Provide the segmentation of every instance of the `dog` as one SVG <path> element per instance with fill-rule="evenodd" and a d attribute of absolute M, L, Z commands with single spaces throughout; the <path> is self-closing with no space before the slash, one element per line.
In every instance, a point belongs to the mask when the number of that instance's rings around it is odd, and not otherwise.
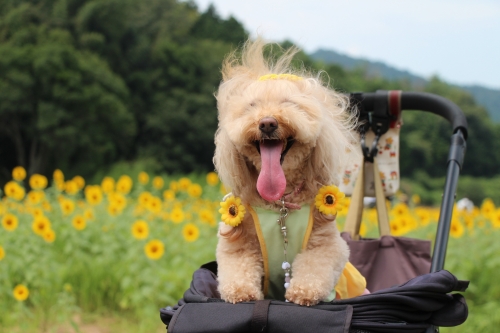
<path fill-rule="evenodd" d="M 222 65 L 222 80 L 216 95 L 218 114 L 218 127 L 215 137 L 214 165 L 223 184 L 232 191 L 232 207 L 221 205 L 222 218 L 233 218 L 229 223 L 220 223 L 216 253 L 218 268 L 218 281 L 221 298 L 230 303 L 258 300 L 268 297 L 273 286 L 284 286 L 282 299 L 297 304 L 310 306 L 328 298 L 341 278 L 349 257 L 349 248 L 341 237 L 335 222 L 335 213 L 322 213 L 314 204 L 320 190 L 326 186 L 339 184 L 345 167 L 354 155 L 346 152 L 355 152 L 356 137 L 353 135 L 356 117 L 348 112 L 349 102 L 347 97 L 335 91 L 322 82 L 320 73 L 315 76 L 303 69 L 292 70 L 291 62 L 298 49 L 290 48 L 273 62 L 264 56 L 265 42 L 259 38 L 254 41 L 247 41 L 240 52 L 236 51 L 227 56 Z M 291 263 L 287 261 L 292 240 L 291 217 L 309 209 L 304 215 L 312 221 L 304 227 L 307 238 Z M 271 255 L 277 256 L 283 280 L 269 282 L 271 266 Z M 256 223 L 260 218 L 256 210 L 274 214 L 280 224 L 273 221 Z M 269 226 L 276 229 L 273 241 L 263 241 L 262 228 Z"/>

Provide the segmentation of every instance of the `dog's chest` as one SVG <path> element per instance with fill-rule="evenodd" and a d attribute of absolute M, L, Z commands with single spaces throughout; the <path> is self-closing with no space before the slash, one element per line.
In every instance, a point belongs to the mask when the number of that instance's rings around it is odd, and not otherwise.
<path fill-rule="evenodd" d="M 292 263 L 296 255 L 306 248 L 312 229 L 313 222 L 312 213 L 312 207 L 308 206 L 304 206 L 299 210 L 294 210 L 289 212 L 285 220 L 286 230 L 287 244 L 285 245 L 281 227 L 278 221 L 280 217 L 279 212 L 258 208 L 248 208 L 253 218 L 262 253 L 264 266 L 264 293 L 266 298 L 284 300 L 285 290 L 285 272 L 281 266 L 285 260 L 285 250 L 286 252 L 286 261 Z"/>

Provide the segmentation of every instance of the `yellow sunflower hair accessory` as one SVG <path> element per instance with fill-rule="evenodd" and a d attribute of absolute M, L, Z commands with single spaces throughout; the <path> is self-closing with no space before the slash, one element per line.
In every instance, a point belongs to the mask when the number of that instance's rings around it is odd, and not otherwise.
<path fill-rule="evenodd" d="M 319 191 L 315 198 L 315 205 L 320 212 L 327 215 L 334 215 L 343 208 L 343 199 L 345 198 L 345 194 L 339 190 L 337 186 L 331 185 L 327 186 L 323 186 Z"/>
<path fill-rule="evenodd" d="M 298 81 L 303 80 L 303 78 L 299 76 L 291 74 L 267 74 L 267 75 L 260 76 L 258 80 L 261 81 L 274 80 L 278 80 L 283 79 L 291 81 Z"/>
<path fill-rule="evenodd" d="M 239 197 L 235 197 L 232 195 L 227 197 L 225 201 L 220 202 L 220 206 L 219 213 L 221 213 L 221 218 L 223 222 L 230 226 L 235 227 L 239 225 L 242 221 L 244 217 L 246 211 L 244 206 L 243 206 Z"/>

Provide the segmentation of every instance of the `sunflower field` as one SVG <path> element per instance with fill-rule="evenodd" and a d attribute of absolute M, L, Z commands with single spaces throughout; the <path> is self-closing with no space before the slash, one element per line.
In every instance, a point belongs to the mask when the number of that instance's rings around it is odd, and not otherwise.
<path fill-rule="evenodd" d="M 103 177 L 101 184 L 88 184 L 79 175 L 68 180 L 60 170 L 55 170 L 51 179 L 37 173 L 28 177 L 23 167 L 16 167 L 12 172 L 12 179 L 4 186 L 0 208 L 0 332 L 164 332 L 159 317 L 159 308 L 175 304 L 189 286 L 192 273 L 202 264 L 215 259 L 220 200 L 227 193 L 214 172 L 186 177 L 151 176 L 145 172 L 117 177 Z M 445 268 L 461 279 L 472 280 L 465 295 L 469 306 L 470 316 L 466 323 L 452 331 L 491 331 L 500 324 L 500 286 L 493 282 L 500 269 L 500 211 L 491 200 L 487 199 L 478 207 L 468 210 L 454 209 Z M 408 203 L 390 202 L 391 232 L 395 235 L 434 240 L 439 212 L 438 208 L 420 206 L 419 197 L 414 195 Z M 377 236 L 376 213 L 375 209 L 365 209 L 361 233 L 368 237 Z M 99 331 L 85 330 L 90 322 L 103 322 L 103 318 L 113 318 L 100 325 L 108 328 Z M 340 229 L 350 202 L 345 198 L 345 208 L 337 214 Z"/>

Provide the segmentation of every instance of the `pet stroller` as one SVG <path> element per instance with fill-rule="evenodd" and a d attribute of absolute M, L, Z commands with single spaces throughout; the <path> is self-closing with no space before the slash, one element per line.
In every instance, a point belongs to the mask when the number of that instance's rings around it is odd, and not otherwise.
<path fill-rule="evenodd" d="M 446 99 L 432 94 L 394 91 L 378 91 L 374 93 L 350 93 L 351 104 L 357 106 L 360 127 L 362 151 L 366 161 L 377 154 L 377 142 L 390 127 L 402 110 L 421 110 L 439 115 L 451 123 L 453 130 L 447 164 L 447 172 L 438 225 L 429 272 L 412 272 L 413 276 L 387 288 L 375 291 L 370 294 L 348 299 L 322 302 L 310 308 L 275 300 L 264 300 L 231 304 L 223 302 L 217 290 L 217 263 L 213 262 L 204 265 L 194 273 L 190 287 L 176 306 L 160 309 L 161 320 L 166 324 L 169 333 L 224 332 L 353 332 L 361 333 L 378 332 L 438 332 L 438 326 L 458 326 L 466 320 L 468 313 L 466 302 L 461 294 L 452 292 L 465 291 L 469 281 L 460 281 L 448 271 L 443 270 L 457 183 L 464 156 L 467 136 L 467 124 L 465 116 L 458 106 Z M 367 146 L 364 135 L 372 130 L 373 142 Z M 347 242 L 351 248 L 351 262 L 355 259 L 352 245 L 356 242 L 351 240 Z M 399 266 L 389 263 L 385 269 L 401 270 Z M 387 277 L 398 275 L 388 271 Z M 371 282 L 367 276 L 368 286 Z"/>

